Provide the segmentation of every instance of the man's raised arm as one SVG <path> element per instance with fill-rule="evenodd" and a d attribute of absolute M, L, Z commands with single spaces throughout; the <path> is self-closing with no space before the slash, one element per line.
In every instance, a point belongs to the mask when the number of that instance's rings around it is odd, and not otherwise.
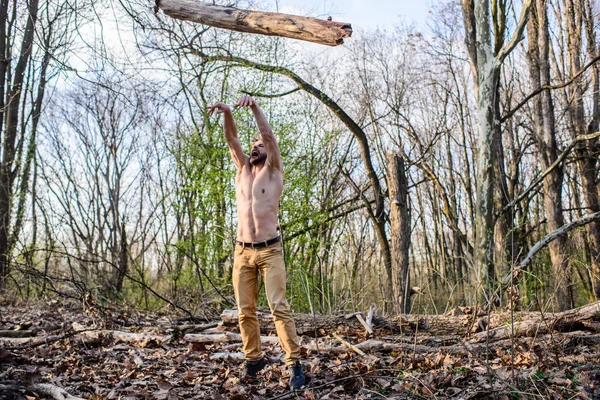
<path fill-rule="evenodd" d="M 254 115 L 267 155 L 267 165 L 278 170 L 282 170 L 282 163 L 280 151 L 276 139 L 268 122 L 262 110 L 251 96 L 243 95 L 240 100 L 235 106 L 238 107 L 250 107 Z"/>
<path fill-rule="evenodd" d="M 231 108 L 227 105 L 221 102 L 218 102 L 208 108 L 209 115 L 212 115 L 216 111 L 217 114 L 224 114 L 224 134 L 234 162 L 239 171 L 242 169 L 248 157 L 244 152 L 238 137 L 237 128 L 232 113 Z"/>

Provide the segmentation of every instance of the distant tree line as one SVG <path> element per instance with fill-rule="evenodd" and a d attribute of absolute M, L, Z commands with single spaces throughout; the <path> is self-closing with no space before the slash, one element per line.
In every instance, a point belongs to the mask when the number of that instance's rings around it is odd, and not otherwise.
<path fill-rule="evenodd" d="M 392 29 L 360 32 L 339 48 L 316 51 L 288 39 L 238 33 L 176 20 L 154 11 L 147 1 L 116 2 L 108 6 L 85 0 L 12 2 L 0 0 L 0 131 L 0 291 L 5 298 L 93 296 L 104 301 L 124 302 L 146 308 L 173 307 L 193 315 L 233 305 L 230 277 L 236 228 L 233 167 L 219 120 L 208 116 L 205 109 L 217 99 L 233 104 L 242 92 L 254 95 L 262 105 L 278 137 L 284 162 L 285 186 L 280 209 L 280 226 L 288 269 L 289 292 L 294 310 L 323 313 L 368 309 L 372 304 L 388 313 L 441 313 L 456 305 L 563 310 L 600 299 L 600 83 L 597 5 L 596 0 L 448 1 L 434 6 L 427 27 L 416 28 L 400 23 Z M 235 111 L 243 144 L 257 133 L 250 113 Z"/>

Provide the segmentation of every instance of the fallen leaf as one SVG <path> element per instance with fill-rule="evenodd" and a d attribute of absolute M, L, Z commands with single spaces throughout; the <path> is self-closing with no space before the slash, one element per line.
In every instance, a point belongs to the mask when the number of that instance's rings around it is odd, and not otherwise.
<path fill-rule="evenodd" d="M 160 390 L 169 390 L 173 387 L 168 381 L 161 379 L 157 379 L 157 381 L 156 382 Z"/>
<path fill-rule="evenodd" d="M 559 385 L 565 385 L 567 382 L 567 380 L 563 378 L 555 377 L 548 379 L 548 381 L 546 381 L 550 384 Z M 569 380 L 569 384 L 566 385 L 570 385 L 570 381 Z"/>
<path fill-rule="evenodd" d="M 169 395 L 169 389 L 162 389 L 152 393 L 153 398 L 157 400 L 164 400 L 168 399 Z"/>
<path fill-rule="evenodd" d="M 198 351 L 205 351 L 206 349 L 206 345 L 203 343 L 191 343 L 190 347 L 191 351 L 195 352 Z"/>

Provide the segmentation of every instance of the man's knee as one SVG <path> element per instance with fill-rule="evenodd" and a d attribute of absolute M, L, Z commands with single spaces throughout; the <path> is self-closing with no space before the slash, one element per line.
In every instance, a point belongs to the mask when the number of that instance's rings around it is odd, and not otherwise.
<path fill-rule="evenodd" d="M 283 302 L 285 303 L 276 303 L 272 304 L 272 310 L 273 317 L 275 321 L 282 320 L 287 320 L 291 319 L 291 313 L 289 305 L 287 302 Z"/>
<path fill-rule="evenodd" d="M 249 307 L 243 307 L 238 310 L 238 317 L 240 321 L 249 320 L 257 320 L 256 308 L 248 306 Z"/>

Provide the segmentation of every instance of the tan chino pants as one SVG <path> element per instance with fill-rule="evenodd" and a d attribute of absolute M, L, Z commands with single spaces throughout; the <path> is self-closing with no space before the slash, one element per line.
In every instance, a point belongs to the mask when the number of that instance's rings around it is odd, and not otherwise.
<path fill-rule="evenodd" d="M 286 354 L 285 359 L 286 364 L 292 364 L 299 359 L 300 351 L 299 343 L 294 322 L 291 315 L 290 307 L 286 298 L 286 274 L 281 241 L 265 247 L 254 248 L 237 245 L 235 251 L 233 274 L 233 285 L 235 297 L 239 313 L 239 323 L 246 361 L 255 361 L 263 358 L 260 336 L 260 329 L 256 313 L 256 307 L 258 296 L 258 274 L 260 273 L 265 286 L 266 295 L 270 309 L 273 315 L 275 326 L 280 343 Z"/>

